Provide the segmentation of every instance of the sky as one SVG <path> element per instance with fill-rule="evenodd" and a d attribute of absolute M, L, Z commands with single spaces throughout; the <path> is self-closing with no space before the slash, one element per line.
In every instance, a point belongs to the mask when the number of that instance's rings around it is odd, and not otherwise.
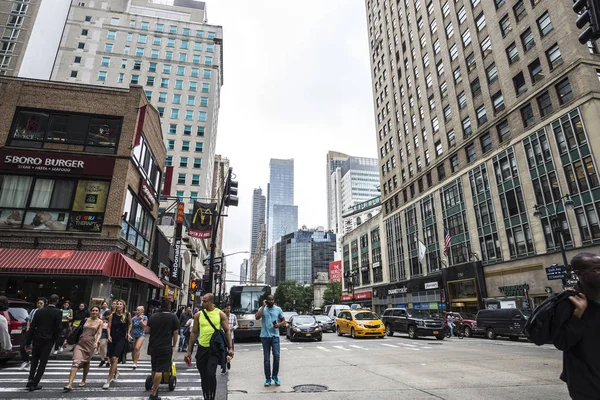
<path fill-rule="evenodd" d="M 262 187 L 265 194 L 269 177 L 269 159 L 274 158 L 295 159 L 295 203 L 299 209 L 299 227 L 327 227 L 326 172 L 326 155 L 329 150 L 338 151 L 355 156 L 376 157 L 377 153 L 366 21 L 364 0 L 306 0 L 297 2 L 276 0 L 206 0 L 208 23 L 223 26 L 224 74 L 218 125 L 217 153 L 228 158 L 239 183 L 239 207 L 231 207 L 224 224 L 225 233 L 223 247 L 225 254 L 250 250 L 252 194 L 255 188 Z M 20 76 L 32 76 L 51 69 L 56 47 L 51 39 L 61 37 L 50 33 L 62 24 L 57 16 L 63 15 L 69 0 L 43 0 L 37 22 L 45 29 L 34 30 Z M 227 257 L 228 279 L 238 279 L 240 265 L 246 253 Z"/>

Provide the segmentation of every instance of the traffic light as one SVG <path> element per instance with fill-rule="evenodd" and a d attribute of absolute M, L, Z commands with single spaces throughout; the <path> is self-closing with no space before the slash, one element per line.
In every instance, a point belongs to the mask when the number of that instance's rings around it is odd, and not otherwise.
<path fill-rule="evenodd" d="M 192 280 L 190 284 L 190 288 L 193 292 L 194 291 L 197 289 L 198 285 L 198 284 L 197 280 Z"/>
<path fill-rule="evenodd" d="M 236 181 L 230 180 L 228 185 L 226 186 L 225 201 L 225 206 L 230 206 L 237 207 L 239 202 L 239 199 L 237 195 L 238 193 L 238 182 Z"/>
<path fill-rule="evenodd" d="M 576 26 L 580 29 L 584 28 L 588 23 L 589 25 L 579 36 L 579 42 L 584 44 L 591 40 L 595 40 L 600 38 L 600 0 L 574 0 L 573 9 L 579 16 L 576 22 Z"/>

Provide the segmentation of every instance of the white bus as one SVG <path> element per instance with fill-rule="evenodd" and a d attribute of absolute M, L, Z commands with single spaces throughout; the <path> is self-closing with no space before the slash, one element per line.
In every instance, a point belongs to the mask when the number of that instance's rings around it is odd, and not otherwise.
<path fill-rule="evenodd" d="M 260 334 L 262 320 L 255 320 L 255 314 L 262 305 L 267 296 L 271 294 L 271 287 L 268 285 L 240 285 L 231 287 L 230 292 L 230 303 L 232 308 L 232 312 L 236 315 L 239 327 L 235 333 L 235 338 L 259 338 Z"/>

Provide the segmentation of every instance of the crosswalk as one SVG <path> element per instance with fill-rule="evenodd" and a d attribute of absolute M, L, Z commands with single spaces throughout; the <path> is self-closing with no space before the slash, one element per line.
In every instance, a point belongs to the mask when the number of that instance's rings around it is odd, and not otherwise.
<path fill-rule="evenodd" d="M 145 399 L 149 397 L 150 392 L 145 389 L 146 378 L 151 374 L 150 360 L 140 361 L 136 370 L 132 370 L 131 363 L 119 365 L 120 378 L 111 384 L 109 390 L 103 390 L 102 386 L 106 381 L 109 369 L 105 367 L 97 368 L 98 361 L 93 359 L 85 387 L 79 387 L 82 375 L 80 370 L 77 375 L 74 382 L 72 391 L 64 394 L 63 387 L 67 384 L 72 361 L 68 360 L 50 360 L 48 364 L 41 382 L 42 390 L 29 393 L 25 388 L 28 378 L 28 371 L 20 371 L 17 364 L 0 370 L 0 398 L 21 399 L 43 398 L 48 399 L 92 399 L 96 400 L 109 399 L 122 399 L 126 400 Z M 199 374 L 195 366 L 189 367 L 183 362 L 176 362 L 177 372 L 177 383 L 174 391 L 169 391 L 168 385 L 162 383 L 158 391 L 163 400 L 188 400 L 201 398 L 201 387 Z"/>
<path fill-rule="evenodd" d="M 336 340 L 317 342 L 291 342 L 287 340 L 282 340 L 280 346 L 281 352 L 300 350 L 311 349 L 326 353 L 336 352 L 340 353 L 360 352 L 381 349 L 383 348 L 388 350 L 395 349 L 399 351 L 423 351 L 434 350 L 437 346 L 427 342 L 421 343 L 417 342 L 413 343 L 407 343 L 396 341 L 392 343 L 383 343 L 385 340 L 370 340 L 366 341 L 358 340 L 351 344 L 346 340 Z M 249 344 L 236 344 L 236 352 L 242 352 L 256 350 L 262 350 L 262 345 L 259 343 L 253 343 Z"/>

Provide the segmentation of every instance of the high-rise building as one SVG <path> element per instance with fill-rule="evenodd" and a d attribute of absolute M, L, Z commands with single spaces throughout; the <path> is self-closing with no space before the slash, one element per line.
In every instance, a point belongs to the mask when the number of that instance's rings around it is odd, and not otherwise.
<path fill-rule="evenodd" d="M 167 166 L 173 167 L 172 195 L 187 199 L 186 211 L 192 210 L 194 198 L 211 198 L 211 193 L 221 87 L 223 83 L 223 68 L 222 27 L 205 23 L 206 7 L 205 2 L 189 0 L 113 0 L 79 1 L 73 0 L 69 11 L 51 79 L 70 82 L 120 87 L 127 87 L 131 84 L 143 85 L 147 96 L 159 111 L 167 149 Z M 168 207 L 172 201 L 162 200 L 161 208 Z"/>
<path fill-rule="evenodd" d="M 0 31 L 2 35 L 0 38 L 0 75 L 17 76 L 26 50 L 34 23 L 40 6 L 41 0 L 9 0 L 0 2 Z"/>
<path fill-rule="evenodd" d="M 252 260 L 258 245 L 261 228 L 265 223 L 266 213 L 266 197 L 262 193 L 262 188 L 256 188 L 253 193 L 252 210 L 251 233 L 251 238 L 250 259 Z M 262 247 L 262 251 L 264 254 L 265 247 L 265 243 L 263 239 Z"/>
<path fill-rule="evenodd" d="M 338 210 L 339 206 L 338 203 L 337 180 L 333 180 L 332 174 L 336 171 L 336 169 L 341 167 L 345 161 L 350 157 L 342 152 L 328 151 L 327 156 L 326 174 L 327 188 L 327 207 L 328 229 L 339 233 L 338 220 Z"/>
<path fill-rule="evenodd" d="M 440 292 L 446 289 L 448 307 L 475 310 L 490 304 L 522 307 L 538 305 L 550 292 L 561 290 L 560 280 L 549 280 L 544 267 L 563 263 L 583 248 L 597 253 L 600 240 L 600 182 L 597 171 L 600 142 L 591 140 L 593 127 L 599 125 L 600 58 L 596 44 L 580 45 L 571 2 L 532 0 L 495 0 L 417 1 L 366 0 L 374 103 L 377 126 L 376 136 L 382 187 L 384 254 L 384 280 L 393 283 L 373 289 L 388 304 L 415 304 L 440 298 Z M 424 259 L 419 263 L 420 241 L 427 247 Z M 437 281 L 441 267 L 449 280 Z M 561 236 L 567 253 L 561 257 Z M 461 265 L 476 265 L 460 272 Z"/>
<path fill-rule="evenodd" d="M 249 271 L 249 260 L 244 258 L 240 266 L 240 284 L 244 284 L 249 279 L 248 275 Z"/>
<path fill-rule="evenodd" d="M 298 207 L 293 205 L 294 201 L 294 159 L 270 159 L 270 180 L 268 185 L 267 208 L 267 231 L 268 247 L 270 247 L 284 235 L 297 230 L 298 226 Z"/>

